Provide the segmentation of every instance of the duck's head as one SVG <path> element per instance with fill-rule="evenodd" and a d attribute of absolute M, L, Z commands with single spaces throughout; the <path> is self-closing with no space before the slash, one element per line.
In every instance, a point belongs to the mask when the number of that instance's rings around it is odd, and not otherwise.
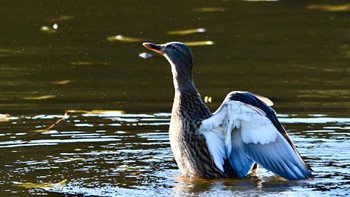
<path fill-rule="evenodd" d="M 179 81 L 180 80 L 183 82 L 187 81 L 191 81 L 192 83 L 192 52 L 190 48 L 186 45 L 180 42 L 171 42 L 163 44 L 157 44 L 145 42 L 143 44 L 146 48 L 155 52 L 162 55 L 168 60 L 172 67 L 173 78 Z"/>

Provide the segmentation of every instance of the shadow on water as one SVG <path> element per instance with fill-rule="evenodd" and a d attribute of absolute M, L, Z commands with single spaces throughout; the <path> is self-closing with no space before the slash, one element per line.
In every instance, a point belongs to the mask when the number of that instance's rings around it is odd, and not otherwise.
<path fill-rule="evenodd" d="M 229 1 L 163 1 L 159 0 L 81 1 L 13 1 L 3 0 L 0 7 L 0 109 L 0 196 L 56 195 L 125 196 L 220 196 L 232 195 L 295 196 L 338 196 L 347 195 L 349 189 L 350 88 L 349 68 L 350 48 L 350 37 L 349 2 L 344 0 L 333 2 L 319 0 L 305 1 Z M 179 40 L 192 46 L 194 57 L 194 75 L 197 86 L 208 105 L 213 111 L 219 106 L 227 93 L 232 90 L 247 90 L 272 98 L 281 121 L 288 130 L 299 151 L 315 171 L 315 178 L 307 181 L 286 181 L 261 168 L 255 176 L 241 180 L 223 179 L 209 180 L 181 177 L 173 158 L 168 137 L 169 115 L 173 97 L 173 90 L 169 65 L 163 58 L 148 52 L 141 45 L 142 41 L 163 42 Z"/>

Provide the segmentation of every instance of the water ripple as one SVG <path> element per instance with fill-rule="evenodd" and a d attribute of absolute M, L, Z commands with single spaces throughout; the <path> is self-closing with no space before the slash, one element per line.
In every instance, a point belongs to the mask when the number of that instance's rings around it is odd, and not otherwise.
<path fill-rule="evenodd" d="M 173 158 L 169 141 L 168 128 L 170 120 L 170 113 L 142 114 L 124 114 L 111 111 L 103 114 L 87 112 L 75 112 L 49 130 L 36 132 L 31 128 L 42 129 L 66 116 L 58 115 L 43 115 L 20 117 L 4 122 L 0 125 L 4 131 L 0 137 L 0 148 L 8 150 L 3 153 L 7 160 L 0 163 L 4 170 L 0 172 L 5 184 L 11 183 L 32 185 L 26 182 L 58 182 L 68 178 L 68 184 L 47 188 L 36 189 L 36 191 L 46 192 L 79 194 L 103 196 L 138 195 L 145 191 L 150 192 L 158 191 L 167 195 L 198 194 L 202 196 L 220 194 L 244 195 L 248 188 L 252 194 L 263 194 L 267 196 L 275 194 L 277 187 L 279 193 L 287 196 L 296 192 L 307 194 L 311 191 L 321 194 L 323 190 L 344 190 L 350 177 L 349 168 L 350 164 L 348 159 L 350 154 L 348 142 L 350 138 L 350 119 L 330 117 L 326 115 L 311 114 L 307 117 L 300 117 L 295 114 L 279 114 L 280 119 L 287 128 L 293 128 L 289 133 L 301 154 L 311 166 L 315 172 L 315 179 L 307 182 L 306 185 L 295 185 L 290 182 L 283 182 L 271 173 L 262 168 L 258 170 L 258 180 L 252 179 L 234 181 L 182 180 L 176 178 L 180 173 Z M 16 124 L 15 128 L 8 130 L 9 126 Z"/>

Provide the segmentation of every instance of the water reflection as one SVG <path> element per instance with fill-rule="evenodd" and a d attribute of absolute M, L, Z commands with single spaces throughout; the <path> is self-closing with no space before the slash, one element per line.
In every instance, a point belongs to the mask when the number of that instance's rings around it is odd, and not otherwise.
<path fill-rule="evenodd" d="M 264 178 L 252 177 L 240 180 L 230 179 L 221 179 L 211 180 L 178 176 L 175 180 L 176 180 L 176 184 L 174 187 L 174 189 L 180 196 L 184 194 L 201 195 L 208 196 L 225 195 L 246 195 L 249 189 L 249 195 L 262 195 L 266 196 L 273 195 L 282 195 L 287 192 L 291 191 L 296 188 L 307 188 L 310 184 L 306 181 L 286 181 L 280 177 L 272 176 L 266 177 Z"/>

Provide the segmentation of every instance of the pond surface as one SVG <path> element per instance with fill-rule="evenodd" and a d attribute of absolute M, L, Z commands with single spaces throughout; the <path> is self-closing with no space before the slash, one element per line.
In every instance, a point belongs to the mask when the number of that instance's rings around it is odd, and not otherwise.
<path fill-rule="evenodd" d="M 201 1 L 121 0 L 83 1 L 5 0 L 0 3 L 0 156 L 0 196 L 63 195 L 126 196 L 219 196 L 233 195 L 246 196 L 347 196 L 350 190 L 350 7 L 349 1 L 263 1 L 209 0 Z M 247 90 L 270 98 L 275 103 L 274 107 L 299 151 L 314 170 L 315 179 L 302 181 L 286 181 L 260 167 L 256 175 L 242 180 L 224 179 L 209 180 L 182 177 L 172 156 L 167 132 L 169 124 L 173 93 L 170 67 L 164 58 L 149 52 L 140 44 L 145 41 L 160 43 L 177 40 L 191 44 L 194 55 L 194 76 L 197 87 L 213 112 L 231 90 Z"/>

